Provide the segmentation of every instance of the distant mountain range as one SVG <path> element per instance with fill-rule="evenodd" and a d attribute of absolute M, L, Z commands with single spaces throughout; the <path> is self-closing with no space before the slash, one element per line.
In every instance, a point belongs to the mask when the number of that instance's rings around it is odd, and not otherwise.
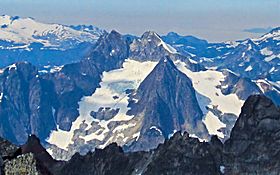
<path fill-rule="evenodd" d="M 3 66 L 16 62 L 2 69 L 0 73 L 0 136 L 7 139 L 16 144 L 24 144 L 31 133 L 39 137 L 49 153 L 54 157 L 58 159 L 68 160 L 77 152 L 84 154 L 97 148 L 101 149 L 114 142 L 123 147 L 125 152 L 146 151 L 155 148 L 178 131 L 187 132 L 193 137 L 197 138 L 201 141 L 209 141 L 212 135 L 216 135 L 223 142 L 229 138 L 232 129 L 240 113 L 245 100 L 252 94 L 263 94 L 268 97 L 276 104 L 280 105 L 280 76 L 279 72 L 280 54 L 280 29 L 277 28 L 259 38 L 233 42 L 212 43 L 190 36 L 181 36 L 173 32 L 163 36 L 151 31 L 146 32 L 140 37 L 129 35 L 122 35 L 115 31 L 107 32 L 92 26 L 69 26 L 39 23 L 30 18 L 24 19 L 17 17 L 2 16 L 0 20 L 2 27 L 0 31 L 0 38 L 2 43 L 0 50 L 3 54 Z"/>
<path fill-rule="evenodd" d="M 0 18 L 0 58 L 1 56 L 0 68 L 19 61 L 27 61 L 37 66 L 41 67 L 50 65 L 52 66 L 56 65 L 57 66 L 78 61 L 83 57 L 87 56 L 95 43 L 98 39 L 105 31 L 93 26 L 87 26 L 83 25 L 75 26 L 69 26 L 58 24 L 47 24 L 38 22 L 31 18 L 21 18 L 17 16 L 12 16 L 2 15 Z"/>

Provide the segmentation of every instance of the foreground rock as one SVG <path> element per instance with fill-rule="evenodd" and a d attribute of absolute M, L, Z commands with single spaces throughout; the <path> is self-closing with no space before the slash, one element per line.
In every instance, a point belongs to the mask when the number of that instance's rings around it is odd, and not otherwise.
<path fill-rule="evenodd" d="M 34 136 L 30 136 L 28 142 L 20 148 L 15 147 L 8 142 L 3 140 L 0 143 L 1 155 L 4 165 L 3 169 L 5 174 L 36 174 L 71 175 L 77 174 L 81 175 L 96 174 L 100 175 L 111 174 L 132 175 L 141 174 L 148 175 L 167 174 L 208 175 L 225 174 L 229 175 L 242 174 L 250 175 L 253 174 L 272 175 L 280 173 L 280 162 L 279 158 L 280 146 L 279 142 L 280 136 L 280 109 L 274 105 L 272 101 L 266 97 L 261 95 L 255 95 L 248 98 L 243 107 L 241 114 L 236 123 L 228 140 L 224 144 L 219 140 L 217 136 L 213 136 L 210 142 L 200 142 L 195 138 L 191 138 L 187 132 L 183 134 L 180 132 L 175 133 L 171 139 L 166 141 L 157 148 L 148 152 L 137 152 L 127 153 L 123 152 L 122 148 L 113 143 L 102 150 L 97 149 L 95 152 L 89 153 L 84 156 L 78 154 L 74 155 L 70 161 L 66 162 L 54 161 L 41 145 L 38 139 Z"/>
<path fill-rule="evenodd" d="M 279 174 L 280 170 L 280 162 L 279 158 L 280 154 L 280 110 L 273 104 L 271 100 L 263 96 L 250 96 L 243 106 L 241 114 L 234 127 L 231 134 L 230 139 L 224 144 L 225 170 L 226 174 L 241 174 L 245 172 L 249 174 Z"/>

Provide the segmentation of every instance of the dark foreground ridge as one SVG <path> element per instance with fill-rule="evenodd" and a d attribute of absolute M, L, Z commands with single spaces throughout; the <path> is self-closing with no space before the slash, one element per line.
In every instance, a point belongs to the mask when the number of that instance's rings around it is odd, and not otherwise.
<path fill-rule="evenodd" d="M 192 175 L 208 175 L 225 174 L 229 175 L 240 174 L 280 174 L 280 109 L 269 99 L 262 95 L 255 95 L 249 97 L 242 108 L 242 111 L 231 133 L 230 137 L 224 144 L 214 135 L 210 142 L 199 142 L 198 139 L 189 137 L 188 133 L 175 133 L 171 139 L 167 140 L 156 149 L 148 152 L 140 152 L 124 153 L 121 147 L 113 143 L 102 150 L 96 149 L 96 152 L 91 152 L 84 156 L 76 154 L 67 162 L 53 160 L 47 152 L 41 145 L 36 136 L 30 136 L 26 144 L 20 147 L 17 147 L 2 139 L 0 141 L 1 165 L 2 173 L 9 174 L 37 174 L 46 175 L 50 174 L 57 175 L 86 175 L 90 174 L 103 175 L 109 175 L 113 174 L 128 175 L 144 174 L 146 175 L 169 174 L 179 175 L 183 174 Z"/>

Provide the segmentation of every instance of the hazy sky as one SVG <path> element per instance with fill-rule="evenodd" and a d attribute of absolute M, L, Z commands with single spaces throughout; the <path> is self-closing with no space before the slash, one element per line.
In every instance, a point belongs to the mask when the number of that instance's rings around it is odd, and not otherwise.
<path fill-rule="evenodd" d="M 32 17 L 38 20 L 44 22 L 68 24 L 91 24 L 107 30 L 115 29 L 122 33 L 129 33 L 139 35 L 148 30 L 154 30 L 160 34 L 164 34 L 170 31 L 175 31 L 184 35 L 194 35 L 212 41 L 230 40 L 243 39 L 252 36 L 259 36 L 259 33 L 256 34 L 242 31 L 245 29 L 258 28 L 264 28 L 280 26 L 280 0 L 0 0 L 0 13 L 10 15 L 17 15 L 25 17 Z"/>

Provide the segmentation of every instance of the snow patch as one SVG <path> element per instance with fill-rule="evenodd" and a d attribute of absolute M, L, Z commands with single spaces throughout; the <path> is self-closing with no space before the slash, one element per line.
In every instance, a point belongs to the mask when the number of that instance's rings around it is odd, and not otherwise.
<path fill-rule="evenodd" d="M 280 54 L 276 55 L 271 55 L 267 57 L 265 57 L 265 61 L 268 62 L 269 62 L 275 59 L 276 58 L 280 58 Z"/>
<path fill-rule="evenodd" d="M 220 171 L 223 175 L 225 172 L 225 166 L 220 166 Z"/>
<path fill-rule="evenodd" d="M 269 56 L 273 54 L 273 52 L 267 48 L 265 48 L 261 50 L 261 54 L 267 56 Z"/>
<path fill-rule="evenodd" d="M 222 133 L 217 130 L 225 126 L 225 124 L 220 121 L 216 116 L 207 109 L 207 107 L 212 107 L 214 106 L 223 113 L 228 113 L 235 114 L 237 117 L 240 114 L 242 105 L 243 105 L 244 101 L 239 99 L 237 95 L 235 94 L 224 95 L 221 91 L 217 86 L 221 86 L 221 81 L 224 81 L 225 77 L 222 72 L 211 70 L 196 72 L 191 71 L 186 68 L 186 64 L 178 60 L 175 63 L 178 69 L 182 72 L 186 74 L 192 81 L 195 89 L 197 93 L 196 94 L 200 107 L 203 112 L 204 116 L 204 122 L 209 132 L 209 133 L 219 135 L 217 136 L 223 137 Z"/>
<path fill-rule="evenodd" d="M 3 93 L 0 93 L 0 104 L 2 101 L 3 97 Z"/>
<path fill-rule="evenodd" d="M 7 69 L 12 70 L 12 69 L 16 70 L 17 68 L 16 64 L 13 64 L 7 67 L 9 68 Z"/>
<path fill-rule="evenodd" d="M 53 73 L 61 71 L 61 69 L 65 66 L 54 66 L 50 71 L 50 73 Z"/>
<path fill-rule="evenodd" d="M 224 134 L 222 132 L 218 131 L 220 129 L 226 127 L 226 125 L 220 121 L 218 117 L 214 115 L 210 110 L 205 116 L 204 120 L 203 121 L 204 125 L 205 124 L 210 135 L 216 135 L 221 138 L 224 138 Z"/>
<path fill-rule="evenodd" d="M 155 130 L 159 132 L 160 134 L 161 135 L 162 135 L 162 131 L 158 128 L 156 126 L 152 126 L 151 128 L 150 126 L 150 130 L 154 129 Z"/>
<path fill-rule="evenodd" d="M 156 66 L 157 62 L 153 62 L 149 61 L 145 62 L 140 62 L 130 59 L 126 59 L 123 65 L 123 68 L 103 73 L 102 80 L 100 84 L 101 87 L 97 89 L 91 96 L 87 96 L 83 97 L 79 104 L 79 113 L 80 115 L 72 124 L 71 130 L 69 132 L 58 129 L 52 132 L 47 140 L 50 144 L 54 144 L 60 148 L 67 150 L 67 146 L 72 143 L 73 143 L 72 139 L 74 135 L 74 131 L 80 128 L 80 124 L 84 123 L 91 127 L 91 122 L 96 122 L 102 128 L 104 128 L 101 133 L 95 132 L 89 135 L 82 137 L 80 137 L 88 141 L 95 139 L 103 141 L 107 135 L 109 131 L 108 124 L 114 121 L 127 121 L 131 120 L 135 116 L 130 116 L 126 115 L 127 111 L 129 110 L 128 106 L 129 102 L 128 103 L 129 98 L 126 92 L 127 89 L 137 89 L 140 84 L 148 75 L 153 69 Z M 101 107 L 115 109 L 120 109 L 116 116 L 109 120 L 101 120 L 95 119 L 90 115 L 91 111 L 98 111 Z M 131 127 L 135 127 L 135 124 L 131 123 L 117 126 L 113 131 L 120 133 L 124 130 Z M 104 147 L 112 141 L 112 138 L 109 138 L 105 144 L 99 146 L 100 148 Z M 117 96 L 120 98 L 117 101 L 112 97 Z M 137 137 L 138 138 L 137 134 L 130 133 L 134 135 L 133 138 Z M 126 138 L 122 138 L 125 140 Z"/>
<path fill-rule="evenodd" d="M 249 66 L 244 70 L 247 72 L 252 71 L 250 70 L 254 70 L 253 69 L 251 65 Z"/>

